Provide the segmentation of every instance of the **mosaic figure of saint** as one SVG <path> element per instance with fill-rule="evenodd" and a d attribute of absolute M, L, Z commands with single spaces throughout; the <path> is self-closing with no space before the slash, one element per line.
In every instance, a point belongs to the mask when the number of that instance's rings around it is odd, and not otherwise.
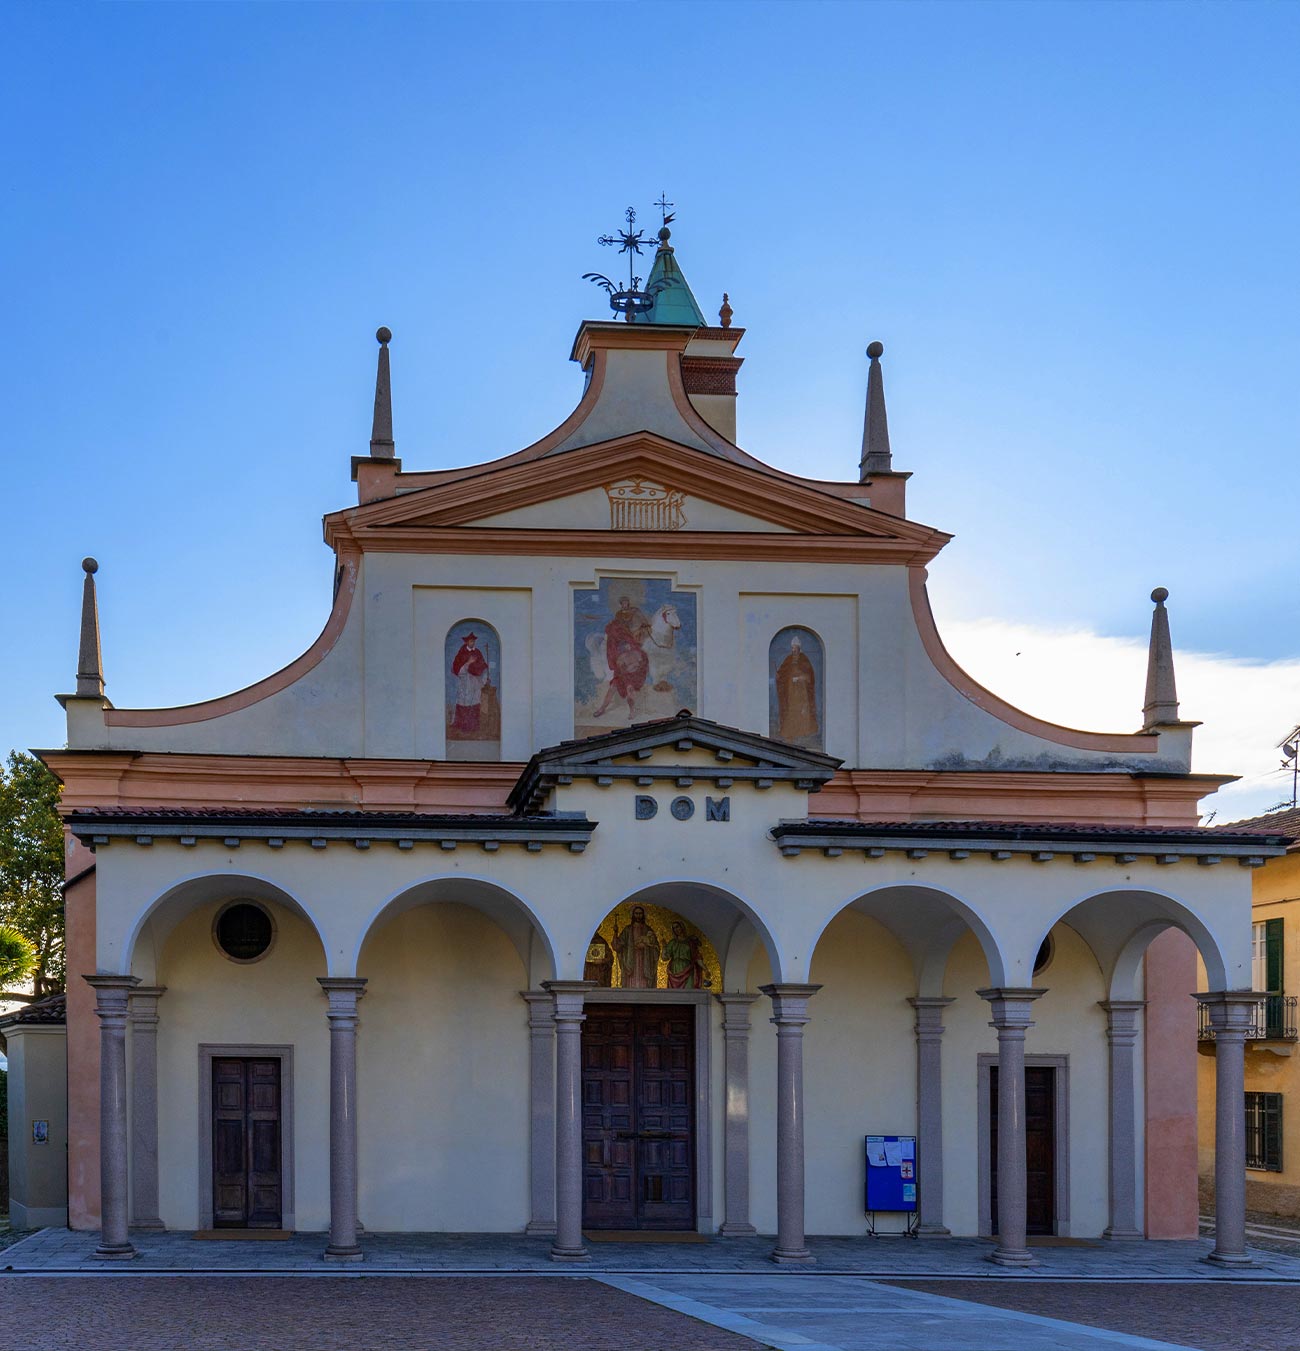
<path fill-rule="evenodd" d="M 652 989 L 657 987 L 660 952 L 660 940 L 647 921 L 644 908 L 639 905 L 633 907 L 630 924 L 620 930 L 615 921 L 613 947 L 619 961 L 622 976 L 621 987 L 627 989 Z"/>
<path fill-rule="evenodd" d="M 688 936 L 683 922 L 676 921 L 672 924 L 670 940 L 663 945 L 663 956 L 667 964 L 667 987 L 671 989 L 701 989 L 708 983 L 700 953 L 700 940 L 693 936 Z"/>
<path fill-rule="evenodd" d="M 777 668 L 776 677 L 778 712 L 778 737 L 791 743 L 818 737 L 820 730 L 817 703 L 816 673 L 812 663 L 804 652 L 802 640 L 797 635 L 791 637 L 789 651 Z"/>

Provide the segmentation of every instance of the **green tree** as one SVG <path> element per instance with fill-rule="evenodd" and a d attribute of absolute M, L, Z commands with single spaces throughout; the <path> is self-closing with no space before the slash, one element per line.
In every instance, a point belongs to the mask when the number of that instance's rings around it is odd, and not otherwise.
<path fill-rule="evenodd" d="M 37 963 L 37 952 L 30 940 L 11 925 L 0 924 L 0 989 L 26 981 L 32 975 Z"/>
<path fill-rule="evenodd" d="M 0 925 L 8 925 L 31 943 L 35 957 L 31 972 L 37 997 L 62 989 L 65 975 L 63 886 L 64 876 L 64 836 L 58 809 L 60 785 L 43 763 L 31 755 L 14 751 L 0 772 Z"/>

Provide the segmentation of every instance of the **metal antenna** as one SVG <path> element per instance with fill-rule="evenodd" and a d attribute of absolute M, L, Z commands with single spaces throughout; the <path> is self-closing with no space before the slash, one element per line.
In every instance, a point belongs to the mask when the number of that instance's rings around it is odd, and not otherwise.
<path fill-rule="evenodd" d="M 1300 799 L 1298 792 L 1300 788 L 1300 725 L 1296 725 L 1277 746 L 1283 753 L 1282 769 L 1291 771 L 1293 783 L 1290 808 L 1296 808 Z"/>

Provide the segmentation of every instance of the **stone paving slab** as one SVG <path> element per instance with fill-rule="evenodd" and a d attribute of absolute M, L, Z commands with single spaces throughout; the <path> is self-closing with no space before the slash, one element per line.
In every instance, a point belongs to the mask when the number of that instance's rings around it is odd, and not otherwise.
<path fill-rule="evenodd" d="M 991 1307 L 998 1299 L 974 1301 L 947 1297 L 951 1283 L 933 1283 L 941 1294 L 854 1277 L 809 1276 L 793 1282 L 771 1273 L 765 1277 L 705 1275 L 633 1278 L 605 1275 L 602 1281 L 782 1351 L 1118 1351 L 1196 1351 L 1188 1345 L 1134 1334 L 1123 1326 L 1089 1326 L 1016 1308 Z M 1002 1283 L 977 1283 L 975 1289 L 990 1288 L 995 1297 L 1002 1294 L 1031 1297 L 1052 1286 L 1007 1287 Z M 1105 1302 L 1110 1286 L 1086 1284 L 1093 1308 Z M 1235 1298 L 1237 1291 L 1215 1290 Z"/>
<path fill-rule="evenodd" d="M 0 1342 L 6 1351 L 81 1351 L 98 1346 L 145 1351 L 659 1351 L 760 1351 L 753 1340 L 585 1278 L 498 1280 L 460 1277 L 434 1281 L 399 1277 L 371 1280 L 184 1276 L 173 1279 L 127 1279 L 110 1276 L 92 1280 L 63 1277 L 0 1278 Z"/>
<path fill-rule="evenodd" d="M 1300 1283 L 1300 1255 L 1257 1251 L 1255 1266 L 1242 1270 L 1216 1268 L 1200 1260 L 1212 1249 L 1210 1241 L 1110 1243 L 1034 1249 L 1040 1265 L 1027 1271 L 997 1267 L 985 1260 L 993 1245 L 987 1240 L 965 1238 L 879 1239 L 861 1238 L 811 1238 L 808 1243 L 818 1262 L 813 1268 L 782 1268 L 789 1277 L 840 1272 L 877 1276 L 995 1279 L 1026 1281 L 1049 1279 L 1102 1280 L 1124 1279 L 1222 1281 L 1270 1279 Z M 128 1263 L 105 1263 L 92 1257 L 98 1235 L 48 1227 L 0 1252 L 0 1270 L 39 1272 L 283 1272 L 348 1274 L 322 1259 L 325 1235 L 305 1233 L 280 1242 L 198 1240 L 186 1232 L 133 1232 L 140 1257 Z M 551 1274 L 571 1269 L 551 1262 L 548 1238 L 507 1234 L 366 1234 L 360 1239 L 366 1259 L 355 1268 L 369 1274 L 412 1272 L 529 1272 Z M 583 1272 L 711 1272 L 771 1274 L 772 1238 L 718 1238 L 703 1244 L 592 1244 Z"/>
<path fill-rule="evenodd" d="M 899 1287 L 912 1292 L 927 1292 L 999 1308 L 1047 1315 L 1073 1323 L 1124 1330 L 1128 1333 L 1162 1337 L 1207 1351 L 1296 1351 L 1300 1346 L 1300 1300 L 1292 1287 L 1260 1284 L 1247 1290 L 1211 1284 L 1193 1287 L 1111 1283 L 1101 1292 L 1095 1285 L 1052 1281 L 1027 1285 L 947 1281 L 943 1282 L 909 1282 Z"/>

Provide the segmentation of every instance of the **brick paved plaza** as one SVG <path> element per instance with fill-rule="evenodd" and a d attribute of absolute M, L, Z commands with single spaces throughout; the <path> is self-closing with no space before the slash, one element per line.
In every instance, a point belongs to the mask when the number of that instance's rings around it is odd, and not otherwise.
<path fill-rule="evenodd" d="M 1081 1244 L 1040 1248 L 1038 1268 L 1013 1274 L 987 1263 L 988 1242 L 956 1239 L 909 1242 L 813 1239 L 817 1267 L 776 1269 L 768 1258 L 771 1239 L 715 1241 L 697 1245 L 599 1243 L 584 1270 L 559 1269 L 546 1258 L 546 1241 L 506 1236 L 366 1236 L 367 1263 L 341 1271 L 322 1264 L 318 1234 L 278 1243 L 208 1242 L 177 1234 L 139 1234 L 140 1260 L 108 1269 L 88 1257 L 93 1236 L 49 1228 L 0 1251 L 0 1351 L 82 1351 L 86 1345 L 120 1346 L 133 1351 L 449 1351 L 742 1351 L 766 1346 L 781 1351 L 1101 1351 L 1121 1347 L 1155 1351 L 1300 1351 L 1300 1258 L 1257 1250 L 1255 1267 L 1242 1271 L 1221 1271 L 1200 1261 L 1210 1243 Z"/>

